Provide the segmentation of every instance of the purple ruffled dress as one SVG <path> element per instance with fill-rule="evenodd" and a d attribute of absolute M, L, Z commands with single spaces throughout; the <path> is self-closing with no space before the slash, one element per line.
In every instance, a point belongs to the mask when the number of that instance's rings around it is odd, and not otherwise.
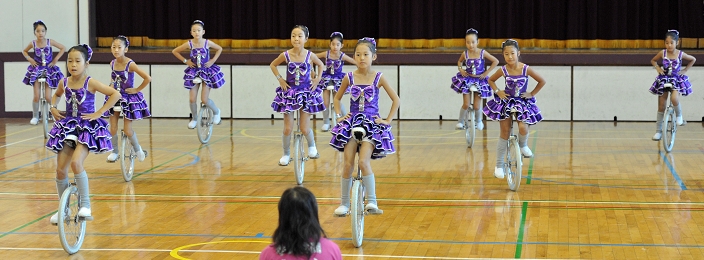
<path fill-rule="evenodd" d="M 312 67 L 309 62 L 311 53 L 309 50 L 304 61 L 305 62 L 291 62 L 287 50 L 284 54 L 287 64 L 286 82 L 291 86 L 285 92 L 280 86 L 276 88 L 276 95 L 271 105 L 275 112 L 283 113 L 287 113 L 301 109 L 304 112 L 311 114 L 320 112 L 326 109 L 322 96 L 322 89 L 318 87 L 313 90 L 309 90 L 312 85 L 311 76 Z"/>
<path fill-rule="evenodd" d="M 649 90 L 652 94 L 660 96 L 664 93 L 664 84 L 669 81 L 673 83 L 673 88 L 677 90 L 682 96 L 686 96 L 690 95 L 693 91 L 692 90 L 691 84 L 687 75 L 680 75 L 678 74 L 681 69 L 682 63 L 682 56 L 683 52 L 680 51 L 677 59 L 667 59 L 667 50 L 663 50 L 663 60 L 662 64 L 666 73 L 665 75 L 658 75 Z M 668 76 L 668 69 L 672 69 Z"/>
<path fill-rule="evenodd" d="M 386 155 L 395 153 L 395 149 L 393 143 L 395 139 L 391 131 L 391 125 L 378 124 L 374 122 L 374 117 L 379 117 L 378 108 L 379 90 L 378 83 L 382 73 L 378 71 L 372 85 L 355 85 L 352 71 L 347 74 L 350 81 L 350 117 L 336 124 L 330 132 L 333 134 L 330 145 L 339 151 L 343 153 L 345 145 L 350 141 L 352 128 L 357 127 L 362 127 L 366 130 L 367 134 L 374 142 L 374 149 L 370 159 L 379 159 L 385 157 Z"/>
<path fill-rule="evenodd" d="M 57 153 L 63 149 L 65 145 L 64 141 L 67 135 L 73 135 L 77 136 L 77 142 L 86 145 L 89 151 L 95 153 L 104 153 L 114 150 L 110 141 L 111 135 L 108 129 L 109 125 L 107 121 L 101 118 L 96 119 L 92 121 L 80 118 L 83 115 L 90 114 L 95 112 L 95 94 L 88 91 L 88 83 L 91 77 L 87 77 L 81 89 L 70 89 L 67 85 L 68 78 L 64 78 L 64 84 L 66 104 L 66 117 L 55 122 L 50 132 L 46 147 L 53 152 Z"/>
<path fill-rule="evenodd" d="M 526 123 L 530 125 L 535 124 L 543 119 L 540 110 L 537 106 L 535 96 L 528 99 L 521 98 L 521 95 L 527 91 L 528 81 L 527 70 L 529 66 L 524 64 L 521 75 L 509 75 L 505 66 L 501 66 L 505 79 L 506 84 L 505 93 L 509 96 L 503 100 L 498 97 L 498 95 L 494 94 L 494 98 L 489 100 L 483 110 L 484 114 L 489 118 L 493 120 L 503 120 L 510 117 L 510 112 L 513 107 L 518 111 L 517 120 Z"/>
<path fill-rule="evenodd" d="M 341 58 L 345 55 L 342 51 L 340 54 L 340 59 L 336 60 L 330 58 L 330 51 L 327 51 L 326 60 L 326 68 L 323 72 L 321 78 L 320 84 L 319 84 L 322 89 L 326 89 L 326 86 L 333 85 L 335 91 L 339 91 L 340 86 L 343 79 L 345 75 L 342 71 L 344 62 Z M 345 93 L 345 94 L 349 94 L 349 87 Z"/>
<path fill-rule="evenodd" d="M 46 73 L 47 85 L 50 89 L 55 89 L 58 87 L 58 83 L 64 76 L 58 66 L 49 66 L 53 59 L 53 52 L 49 39 L 47 39 L 45 48 L 36 48 L 36 41 L 32 42 L 34 49 L 34 55 L 33 59 L 38 63 L 38 67 L 28 66 L 27 71 L 23 80 L 23 83 L 30 86 L 33 86 L 38 77 L 43 73 Z"/>
<path fill-rule="evenodd" d="M 470 85 L 476 85 L 482 99 L 489 99 L 492 95 L 492 91 L 490 86 L 488 83 L 487 78 L 481 79 L 469 76 L 465 77 L 459 72 L 452 79 L 451 89 L 460 94 L 470 94 Z M 472 75 L 479 75 L 485 72 L 485 61 L 483 58 L 484 50 L 481 49 L 480 58 L 476 59 L 469 59 L 468 51 L 464 51 L 466 68 L 466 72 Z"/>
<path fill-rule="evenodd" d="M 221 87 L 225 84 L 224 74 L 222 72 L 220 67 L 214 64 L 209 67 L 205 67 L 205 63 L 209 61 L 210 57 L 209 49 L 207 48 L 208 44 L 208 40 L 205 41 L 204 46 L 206 47 L 198 48 L 193 48 L 192 40 L 189 40 L 190 52 L 190 60 L 198 66 L 195 68 L 188 67 L 184 70 L 185 74 L 183 78 L 184 80 L 184 87 L 189 90 L 196 85 L 192 82 L 196 77 L 200 77 L 203 81 L 203 85 L 213 89 L 217 89 Z"/>
<path fill-rule="evenodd" d="M 115 59 L 111 63 L 111 67 L 112 71 L 111 76 L 114 88 L 119 91 L 122 97 L 117 103 L 122 109 L 121 113 L 125 113 L 125 117 L 130 120 L 139 120 L 151 116 L 148 106 L 141 92 L 137 92 L 136 94 L 128 94 L 124 91 L 129 88 L 134 88 L 134 72 L 129 72 L 130 64 L 134 62 L 130 60 L 123 71 L 116 71 L 114 68 Z M 111 117 L 114 113 L 113 107 L 111 108 L 102 115 L 105 117 Z M 109 96 L 105 96 L 105 101 L 109 100 Z"/>

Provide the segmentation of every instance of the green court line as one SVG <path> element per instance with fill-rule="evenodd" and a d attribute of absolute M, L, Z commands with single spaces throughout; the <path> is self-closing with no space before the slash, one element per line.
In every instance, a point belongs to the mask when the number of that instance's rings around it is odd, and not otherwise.
<path fill-rule="evenodd" d="M 0 238 L 2 238 L 6 236 L 24 228 L 41 220 L 56 213 L 58 211 L 53 211 L 34 220 L 16 228 L 5 233 L 1 235 L 0 234 Z"/>
<path fill-rule="evenodd" d="M 514 258 L 519 259 L 521 258 L 522 247 L 523 243 L 524 230 L 525 226 L 526 216 L 528 206 L 528 202 L 523 202 L 521 214 L 521 221 L 519 229 L 519 231 L 516 244 L 516 249 L 515 253 Z"/>
<path fill-rule="evenodd" d="M 172 159 L 158 165 L 154 166 L 151 168 L 145 171 L 135 175 L 132 177 L 134 178 L 138 177 L 146 173 L 153 171 L 158 168 L 176 160 L 192 153 L 201 149 L 206 146 L 208 146 L 214 143 L 216 143 L 226 138 L 232 137 L 232 132 L 229 136 L 225 136 L 212 142 L 207 143 L 209 144 L 201 145 L 199 148 L 191 150 L 180 155 Z"/>
<path fill-rule="evenodd" d="M 534 132 L 533 137 L 532 149 L 534 156 L 533 155 L 530 159 L 528 173 L 526 184 L 531 184 L 533 167 L 534 164 L 535 150 L 537 138 L 536 139 L 537 132 L 538 131 Z"/>

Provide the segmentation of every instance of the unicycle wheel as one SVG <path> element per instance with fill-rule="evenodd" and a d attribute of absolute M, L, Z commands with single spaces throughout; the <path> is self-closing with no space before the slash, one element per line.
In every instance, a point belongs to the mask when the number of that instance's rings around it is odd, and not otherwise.
<path fill-rule="evenodd" d="M 130 182 L 133 177 L 134 173 L 134 161 L 136 157 L 136 153 L 134 150 L 134 148 L 124 132 L 120 136 L 121 139 L 119 160 L 123 177 L 126 182 Z"/>
<path fill-rule="evenodd" d="M 468 112 L 467 118 L 465 118 L 465 128 L 466 126 L 465 133 L 466 139 L 468 147 L 468 148 L 472 148 L 475 138 L 476 134 L 475 123 L 475 115 L 474 110 L 470 109 Z"/>
<path fill-rule="evenodd" d="M 351 221 L 352 241 L 355 247 L 361 247 L 363 242 L 364 230 L 364 216 L 365 218 L 364 201 L 365 192 L 361 180 L 354 180 L 352 187 L 351 201 L 350 210 Z"/>
<path fill-rule="evenodd" d="M 302 135 L 296 134 L 294 137 L 294 171 L 297 185 L 301 185 L 304 179 L 305 165 L 305 155 L 303 150 L 302 139 Z"/>
<path fill-rule="evenodd" d="M 505 170 L 507 174 L 507 180 L 509 187 L 512 191 L 517 191 L 519 187 L 521 182 L 522 166 L 522 155 L 516 137 L 512 136 L 509 141 L 508 149 L 507 154 L 505 161 L 507 166 Z"/>
<path fill-rule="evenodd" d="M 199 141 L 203 144 L 207 144 L 209 141 L 212 135 L 213 123 L 213 119 L 214 113 L 208 106 L 202 105 L 198 113 L 197 128 L 198 135 Z"/>
<path fill-rule="evenodd" d="M 86 221 L 78 216 L 80 202 L 78 190 L 73 184 L 65 190 L 60 199 L 58 213 L 58 226 L 60 242 L 65 251 L 69 254 L 73 254 L 79 251 L 85 238 L 86 225 Z"/>
<path fill-rule="evenodd" d="M 664 123 L 665 127 L 662 138 L 663 146 L 666 152 L 671 152 L 672 148 L 674 147 L 676 131 L 677 126 L 675 114 L 674 109 L 670 107 L 666 112 L 664 119 Z"/>

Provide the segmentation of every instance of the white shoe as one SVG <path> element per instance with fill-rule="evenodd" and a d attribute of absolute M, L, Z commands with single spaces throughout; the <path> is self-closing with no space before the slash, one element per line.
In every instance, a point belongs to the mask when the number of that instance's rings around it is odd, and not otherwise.
<path fill-rule="evenodd" d="M 189 129 L 193 129 L 196 128 L 197 122 L 198 121 L 193 120 L 189 122 L 188 127 Z"/>
<path fill-rule="evenodd" d="M 321 128 L 322 131 L 325 132 L 329 131 L 330 129 L 330 124 L 323 124 L 323 126 Z"/>
<path fill-rule="evenodd" d="M 30 120 L 30 124 L 33 125 L 37 125 L 39 120 L 38 118 L 33 118 Z"/>
<path fill-rule="evenodd" d="M 654 136 L 652 138 L 653 141 L 660 141 L 662 137 L 662 133 L 660 132 L 656 132 Z"/>
<path fill-rule="evenodd" d="M 365 206 L 365 211 L 369 212 L 370 214 L 374 214 L 374 215 L 378 214 L 382 214 L 383 212 L 383 211 L 379 209 L 377 205 L 373 203 L 367 203 Z"/>
<path fill-rule="evenodd" d="M 58 212 L 55 213 L 55 214 L 51 216 L 50 221 L 51 224 L 53 225 L 57 225 L 58 223 Z"/>
<path fill-rule="evenodd" d="M 335 208 L 334 215 L 339 216 L 343 216 L 348 214 L 349 212 L 349 207 L 344 205 L 340 205 L 336 210 Z"/>
<path fill-rule="evenodd" d="M 527 146 L 520 148 L 521 152 L 524 158 L 530 158 L 534 155 L 533 154 L 529 147 Z"/>
<path fill-rule="evenodd" d="M 80 217 L 85 217 L 83 218 L 90 217 L 91 217 L 91 208 L 81 207 L 77 215 Z"/>
<path fill-rule="evenodd" d="M 137 157 L 140 162 L 143 162 L 144 161 L 146 156 L 145 151 L 141 150 L 137 152 Z"/>
<path fill-rule="evenodd" d="M 285 155 L 281 157 L 279 161 L 279 165 L 282 166 L 286 166 L 290 163 L 291 159 L 289 155 Z"/>
<path fill-rule="evenodd" d="M 681 116 L 677 116 L 676 118 L 676 122 L 678 126 L 682 126 L 684 124 L 683 117 Z"/>
<path fill-rule="evenodd" d="M 461 123 L 457 123 L 455 127 L 457 131 L 458 130 L 462 130 L 466 128 L 465 127 L 464 124 L 460 122 Z"/>
<path fill-rule="evenodd" d="M 478 121 L 476 125 L 476 129 L 479 130 L 483 130 L 484 128 L 484 126 L 483 121 Z"/>
<path fill-rule="evenodd" d="M 504 169 L 502 168 L 497 168 L 499 167 L 495 168 L 494 176 L 497 178 L 502 179 L 504 178 Z"/>
<path fill-rule="evenodd" d="M 221 123 L 221 117 L 219 112 L 213 116 L 213 123 L 217 125 L 220 125 Z"/>
<path fill-rule="evenodd" d="M 107 162 L 109 163 L 113 163 L 117 161 L 119 157 L 120 156 L 116 153 L 110 153 L 107 158 Z"/>
<path fill-rule="evenodd" d="M 308 156 L 311 159 L 316 159 L 320 158 L 320 154 L 318 152 L 316 147 L 309 147 Z"/>

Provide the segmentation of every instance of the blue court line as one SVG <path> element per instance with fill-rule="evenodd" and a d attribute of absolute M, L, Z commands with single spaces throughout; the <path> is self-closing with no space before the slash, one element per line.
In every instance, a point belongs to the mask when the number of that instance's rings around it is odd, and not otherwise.
<path fill-rule="evenodd" d="M 683 190 L 687 190 L 687 188 L 676 171 L 672 165 L 669 160 L 662 151 L 659 151 L 660 155 L 663 159 L 665 163 L 670 170 L 674 178 L 681 188 Z"/>
<path fill-rule="evenodd" d="M 589 243 L 550 242 L 512 242 L 508 241 L 504 242 L 497 241 L 493 242 L 469 241 L 432 240 L 411 240 L 389 239 L 367 238 L 365 237 L 364 241 L 369 241 L 385 243 L 429 243 L 448 244 L 471 245 L 546 245 L 569 246 L 583 246 L 606 247 L 666 247 L 689 248 L 704 248 L 704 245 L 668 244 L 625 244 Z M 103 236 L 126 237 L 202 237 L 215 238 L 238 239 L 262 239 L 260 238 L 270 239 L 270 236 L 241 236 L 227 235 L 205 234 L 121 234 L 99 233 L 86 233 L 86 236 Z M 0 236 L 11 235 L 56 235 L 56 232 L 1 232 Z M 334 241 L 351 241 L 351 238 L 327 238 Z"/>
<path fill-rule="evenodd" d="M 264 237 L 264 233 L 257 233 L 255 236 L 255 238 L 263 238 Z"/>
<path fill-rule="evenodd" d="M 2 175 L 15 171 L 24 167 L 32 165 L 43 161 L 51 159 L 56 157 L 57 156 L 53 156 L 49 157 L 32 162 L 27 164 L 23 165 L 7 170 L 0 172 L 0 175 Z"/>

